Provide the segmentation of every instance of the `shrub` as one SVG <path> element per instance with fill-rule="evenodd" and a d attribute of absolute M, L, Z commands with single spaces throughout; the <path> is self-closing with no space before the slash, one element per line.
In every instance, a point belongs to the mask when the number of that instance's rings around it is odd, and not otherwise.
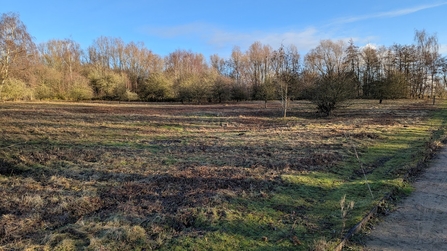
<path fill-rule="evenodd" d="M 96 98 L 100 98 L 112 100 L 127 100 L 128 97 L 126 96 L 127 86 L 129 80 L 126 74 L 121 73 L 117 73 L 112 71 L 101 72 L 96 70 L 91 71 L 88 76 L 88 77 L 95 96 Z"/>
<path fill-rule="evenodd" d="M 26 83 L 25 83 L 21 80 L 12 78 L 7 80 L 6 80 L 5 84 L 2 89 L 0 95 L 0 99 L 3 100 L 32 100 L 33 98 L 33 93 L 31 89 L 32 88 L 27 87 Z"/>
<path fill-rule="evenodd" d="M 71 81 L 67 95 L 68 99 L 77 101 L 84 100 L 92 99 L 93 97 L 93 91 L 86 78 L 82 76 L 75 76 L 73 80 Z"/>
<path fill-rule="evenodd" d="M 310 86 L 306 91 L 305 97 L 313 103 L 317 105 L 318 111 L 328 116 L 331 115 L 332 111 L 339 107 L 347 101 L 355 96 L 355 83 L 349 75 L 349 74 L 335 74 L 333 75 L 325 76 L 317 78 L 313 85 Z"/>
<path fill-rule="evenodd" d="M 139 84 L 138 89 L 138 94 L 142 100 L 149 101 L 160 101 L 166 99 L 173 99 L 173 93 L 172 84 L 163 74 L 159 73 L 153 73 L 147 78 Z"/>

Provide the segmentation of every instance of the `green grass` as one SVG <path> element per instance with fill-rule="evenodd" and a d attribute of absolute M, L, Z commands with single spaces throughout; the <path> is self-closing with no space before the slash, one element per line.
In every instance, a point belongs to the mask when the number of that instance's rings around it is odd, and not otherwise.
<path fill-rule="evenodd" d="M 129 104 L 23 103 L 3 103 L 0 107 L 0 225 L 0 249 L 20 249 L 31 248 L 53 250 L 85 249 L 90 250 L 140 250 L 144 249 L 179 250 L 310 250 L 323 246 L 329 250 L 388 193 L 395 192 L 397 196 L 405 196 L 413 190 L 406 173 L 423 163 L 445 137 L 447 118 L 447 103 L 432 106 L 423 102 L 389 101 L 379 107 L 372 101 L 360 100 L 331 118 L 315 118 L 313 107 L 307 102 L 292 102 L 291 118 L 281 119 L 280 105 L 272 103 L 267 110 L 257 103 L 199 106 L 166 106 Z M 341 201 L 344 197 L 344 213 L 341 209 Z M 351 249 L 361 249 L 352 244 Z"/>

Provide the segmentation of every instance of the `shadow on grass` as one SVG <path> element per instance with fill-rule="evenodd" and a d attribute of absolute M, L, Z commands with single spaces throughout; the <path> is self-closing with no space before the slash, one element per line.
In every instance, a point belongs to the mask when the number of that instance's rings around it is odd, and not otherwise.
<path fill-rule="evenodd" d="M 131 230 L 139 230 L 147 241 L 138 241 L 153 248 L 206 249 L 283 250 L 308 250 L 314 240 L 324 236 L 328 240 L 340 238 L 343 233 L 343 221 L 340 210 L 340 199 L 345 195 L 356 204 L 346 218 L 346 228 L 354 224 L 370 207 L 372 200 L 357 168 L 341 167 L 340 175 L 334 170 L 329 173 L 316 170 L 287 176 L 267 165 L 257 168 L 243 162 L 243 158 L 235 159 L 233 165 L 205 166 L 193 161 L 176 162 L 162 170 L 154 168 L 142 171 L 134 164 L 114 162 L 116 158 L 137 155 L 144 149 L 144 145 L 121 143 L 95 147 L 95 144 L 65 144 L 49 141 L 36 141 L 31 144 L 15 141 L 1 143 L 14 146 L 15 153 L 8 152 L 10 158 L 0 161 L 0 173 L 3 174 L 0 209 L 3 227 L 0 231 L 0 244 L 13 243 L 26 239 L 37 245 L 47 242 L 53 247 L 63 239 L 44 239 L 58 232 L 61 236 L 91 238 L 92 242 L 82 241 L 86 245 L 95 241 L 112 246 L 124 242 L 131 250 L 136 247 Z M 374 157 L 367 161 L 372 167 L 369 174 L 375 175 L 370 184 L 375 194 L 398 188 L 401 182 L 386 179 L 393 169 L 379 168 L 393 162 L 386 147 L 377 147 Z M 165 141 L 154 142 L 161 145 L 152 151 L 153 156 L 162 155 L 164 144 L 177 146 L 179 152 L 188 150 L 177 141 Z M 393 151 L 398 152 L 407 147 L 414 147 L 420 139 L 410 139 L 393 142 Z M 208 146 L 203 150 L 199 144 L 191 154 L 197 155 L 205 150 L 209 153 L 229 152 L 230 148 Z M 258 151 L 252 147 L 236 148 L 234 155 L 225 153 L 225 159 L 235 158 L 242 149 L 250 154 Z M 101 154 L 109 154 L 110 162 L 100 162 Z M 400 159 L 406 159 L 419 153 L 409 151 Z M 266 155 L 266 160 L 277 156 L 267 156 L 268 148 L 257 154 Z M 291 155 L 287 161 L 292 162 L 296 156 Z"/>
<path fill-rule="evenodd" d="M 22 184 L 7 191 L 16 195 L 25 191 L 30 195 L 39 195 L 44 201 L 45 207 L 59 207 L 60 203 L 51 201 L 52 196 L 70 197 L 70 203 L 58 211 L 41 209 L 41 223 L 48 227 L 40 233 L 27 231 L 26 236 L 41 237 L 48 234 L 62 232 L 69 228 L 79 228 L 80 232 L 87 232 L 88 236 L 100 236 L 100 232 L 85 229 L 77 223 L 81 221 L 107 222 L 116 217 L 123 218 L 130 225 L 144 227 L 147 239 L 155 239 L 165 238 L 162 244 L 152 244 L 158 248 L 190 245 L 198 247 L 206 245 L 201 237 L 206 237 L 217 245 L 208 246 L 212 249 L 220 249 L 227 245 L 252 250 L 293 250 L 309 247 L 314 239 L 320 236 L 325 236 L 329 239 L 337 238 L 341 233 L 341 220 L 339 214 L 339 199 L 348 191 L 359 191 L 359 184 L 339 181 L 335 177 L 318 175 L 311 178 L 317 180 L 326 179 L 327 184 L 307 183 L 301 179 L 285 179 L 267 170 L 252 170 L 248 168 L 226 167 L 193 167 L 174 168 L 168 173 L 143 175 L 139 174 L 128 174 L 97 170 L 87 170 L 81 171 L 68 168 L 54 169 L 50 167 L 41 166 L 31 168 L 23 172 L 13 173 L 12 178 L 24 178 Z M 0 208 L 4 214 L 20 216 L 37 212 L 18 203 L 14 207 L 6 208 L 4 203 Z M 27 191 L 28 182 L 25 178 L 32 178 L 40 189 L 33 191 Z M 2 240 L 3 244 L 27 237 L 11 235 Z M 13 169 L 12 164 L 7 164 L 9 169 Z M 165 233 L 166 237 L 161 237 L 161 232 Z M 74 189 L 82 186 L 81 190 Z M 38 240 L 32 242 L 39 244 Z"/>

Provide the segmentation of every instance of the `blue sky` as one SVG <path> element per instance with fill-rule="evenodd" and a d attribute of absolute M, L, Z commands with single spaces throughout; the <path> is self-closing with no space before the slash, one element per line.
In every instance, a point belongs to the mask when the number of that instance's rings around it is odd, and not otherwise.
<path fill-rule="evenodd" d="M 37 1 L 21 0 L 1 0 L 0 13 L 17 12 L 37 44 L 52 39 L 61 39 L 70 38 L 80 43 L 84 50 L 97 38 L 101 36 L 122 38 L 126 42 L 143 42 L 147 48 L 162 56 L 179 49 L 202 53 L 207 57 L 213 53 L 228 58 L 234 46 L 238 46 L 244 51 L 255 41 L 270 45 L 275 49 L 282 45 L 295 44 L 302 55 L 317 45 L 321 39 L 346 40 L 353 39 L 358 46 L 369 44 L 390 46 L 395 43 L 402 44 L 413 44 L 415 31 L 424 29 L 430 34 L 437 34 L 442 54 L 447 55 L 447 0 L 377 0 L 373 1 L 323 0 L 269 0 L 229 0 L 223 1 L 201 0 L 128 0 L 124 1 L 110 0 L 41 0 Z"/>

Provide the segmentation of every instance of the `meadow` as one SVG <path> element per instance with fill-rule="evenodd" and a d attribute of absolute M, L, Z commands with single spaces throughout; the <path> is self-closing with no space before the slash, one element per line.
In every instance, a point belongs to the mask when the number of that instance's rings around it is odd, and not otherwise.
<path fill-rule="evenodd" d="M 293 101 L 287 118 L 282 118 L 280 103 L 270 102 L 265 109 L 263 102 L 247 102 L 199 105 L 136 103 L 5 102 L 0 105 L 0 250 L 332 250 L 351 228 L 388 194 L 389 201 L 380 206 L 379 214 L 392 210 L 392 202 L 412 192 L 411 180 L 426 164 L 444 139 L 447 119 L 446 102 L 434 106 L 423 100 L 386 100 L 380 106 L 376 100 L 354 100 L 349 107 L 336 111 L 332 117 L 320 117 L 313 104 L 303 101 Z M 361 249 L 362 238 L 360 233 L 345 249 Z"/>

